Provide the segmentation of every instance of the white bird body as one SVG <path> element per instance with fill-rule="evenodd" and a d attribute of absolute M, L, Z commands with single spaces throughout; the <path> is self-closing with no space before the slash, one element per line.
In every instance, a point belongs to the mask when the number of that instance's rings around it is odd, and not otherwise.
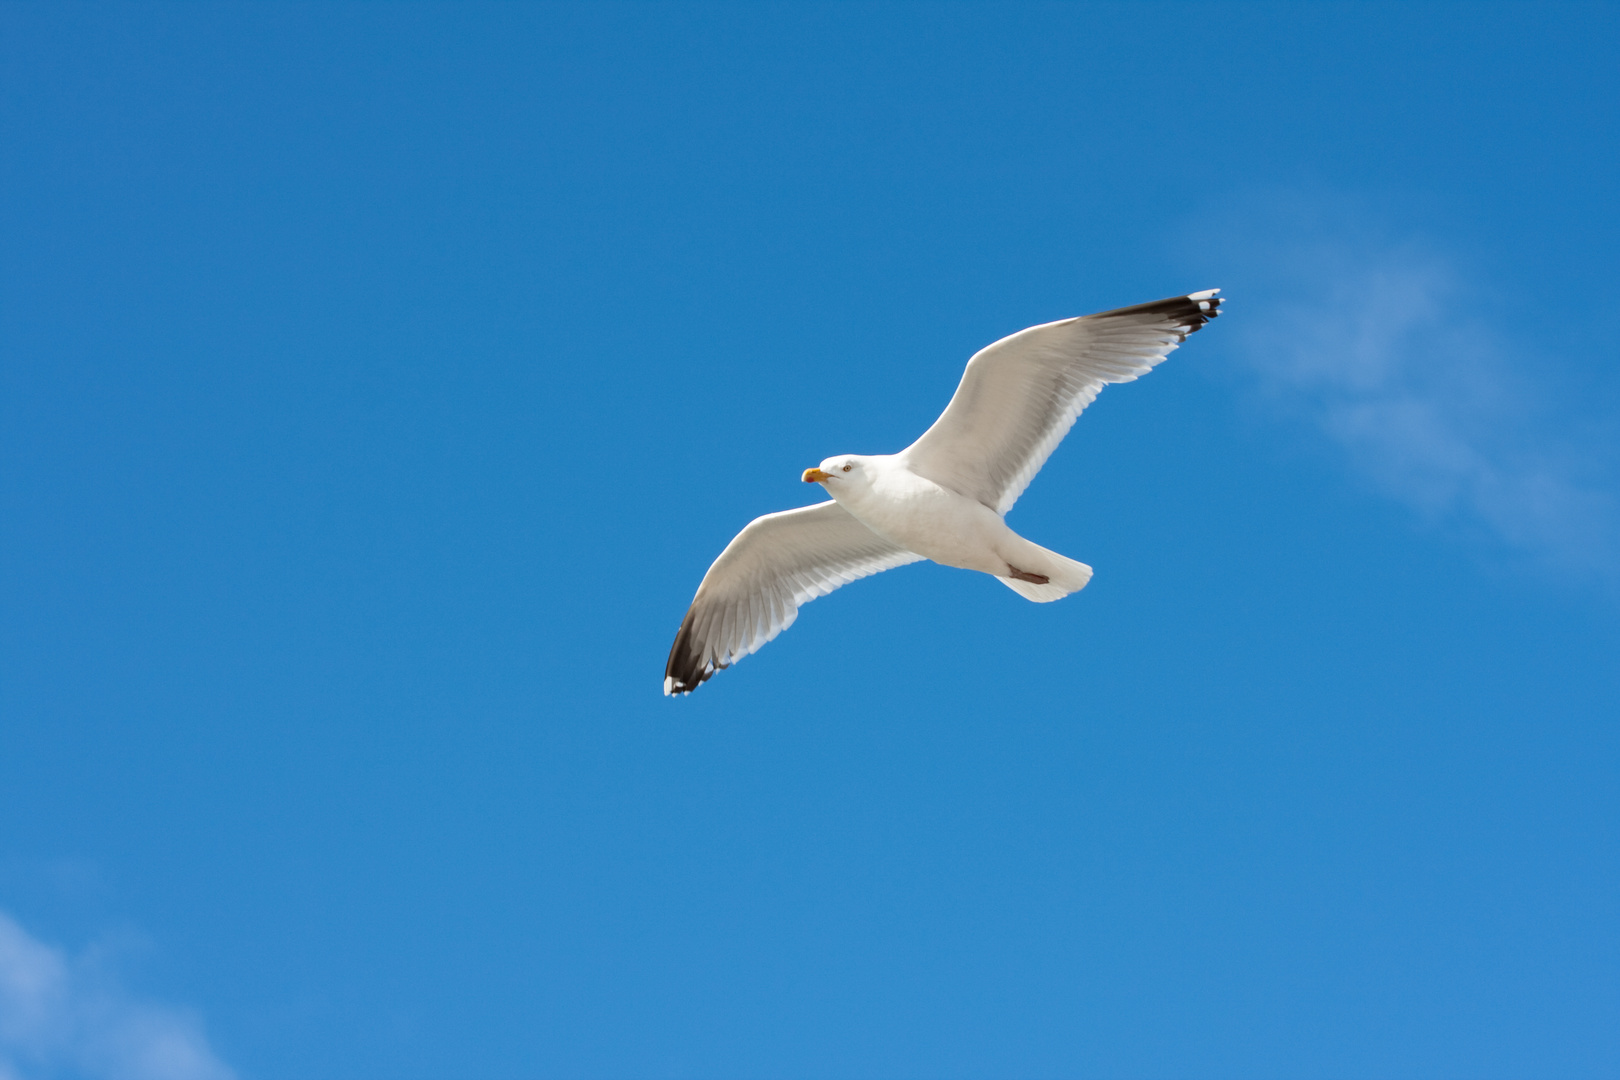
<path fill-rule="evenodd" d="M 844 474 L 838 459 L 830 459 L 823 466 L 830 476 L 822 483 L 831 497 L 877 535 L 944 566 L 992 573 L 1006 570 L 994 553 L 995 540 L 1011 531 L 992 509 L 913 472 L 899 455 L 876 455 L 850 459 L 855 469 Z"/>
<path fill-rule="evenodd" d="M 847 456 L 826 460 L 818 470 L 828 475 L 822 484 L 835 501 L 880 538 L 941 565 L 990 574 L 1034 601 L 1049 602 L 1084 587 L 1091 575 L 1091 568 L 1040 547 L 1014 532 L 993 509 L 913 471 L 904 454 L 891 455 Z M 1044 576 L 1047 582 L 1031 581 Z"/>
<path fill-rule="evenodd" d="M 800 605 L 859 578 L 920 560 L 990 574 L 1030 601 L 1050 602 L 1083 588 L 1093 575 L 1090 567 L 1033 543 L 1014 532 L 1002 519 L 1079 416 L 1107 384 L 1132 381 L 1152 368 L 1218 313 L 1221 300 L 1208 291 L 1031 327 L 983 348 L 971 358 L 955 394 L 937 421 L 913 445 L 894 455 L 839 455 L 804 473 L 803 480 L 822 484 L 833 501 L 758 517 L 733 539 L 706 573 L 672 646 L 664 682 L 665 694 L 687 694 L 718 670 L 755 651 L 793 623 Z"/>

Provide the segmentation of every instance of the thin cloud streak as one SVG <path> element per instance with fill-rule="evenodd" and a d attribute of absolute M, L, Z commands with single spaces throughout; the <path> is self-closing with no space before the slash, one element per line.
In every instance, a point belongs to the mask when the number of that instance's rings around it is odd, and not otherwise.
<path fill-rule="evenodd" d="M 1556 369 L 1527 344 L 1511 340 L 1501 327 L 1501 312 L 1463 281 L 1446 260 L 1416 244 L 1345 238 L 1344 230 L 1312 231 L 1309 216 L 1296 214 L 1263 230 L 1265 235 L 1295 238 L 1282 243 L 1234 245 L 1257 254 L 1245 290 L 1233 290 L 1232 327 L 1242 363 L 1266 401 L 1283 414 L 1306 419 L 1340 451 L 1352 470 L 1382 493 L 1411 507 L 1427 522 L 1490 538 L 1565 573 L 1620 584 L 1620 507 L 1612 442 L 1581 432 L 1593 420 L 1544 381 L 1544 373 Z"/>
<path fill-rule="evenodd" d="M 203 1035 L 199 1021 L 190 1011 L 130 995 L 85 958 L 73 958 L 33 937 L 7 915 L 0 912 L 0 1080 L 32 1080 L 60 1076 L 79 1076 L 104 1080 L 233 1080 L 236 1074 L 215 1056 Z"/>

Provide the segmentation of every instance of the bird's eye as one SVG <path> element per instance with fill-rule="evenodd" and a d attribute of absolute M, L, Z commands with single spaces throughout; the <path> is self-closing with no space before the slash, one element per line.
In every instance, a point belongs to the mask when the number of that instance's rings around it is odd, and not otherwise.
<path fill-rule="evenodd" d="M 843 471 L 847 473 L 853 469 L 853 463 L 846 463 L 843 467 Z"/>

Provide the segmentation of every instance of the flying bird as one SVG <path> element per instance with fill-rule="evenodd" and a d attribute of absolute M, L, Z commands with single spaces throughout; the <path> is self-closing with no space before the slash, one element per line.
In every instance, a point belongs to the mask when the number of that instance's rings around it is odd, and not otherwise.
<path fill-rule="evenodd" d="M 671 648 L 664 680 L 665 695 L 686 695 L 715 673 L 765 645 L 794 622 L 799 606 L 859 578 L 922 560 L 987 573 L 1033 602 L 1053 602 L 1087 585 L 1092 568 L 1035 544 L 1008 528 L 1003 518 L 1084 410 L 1107 384 L 1134 381 L 1219 313 L 1218 288 L 1183 296 L 1030 327 L 991 344 L 971 357 L 953 398 L 937 421 L 913 444 L 895 455 L 838 454 L 803 472 L 803 481 L 822 485 L 831 501 L 758 517 L 733 539 L 705 574 Z"/>

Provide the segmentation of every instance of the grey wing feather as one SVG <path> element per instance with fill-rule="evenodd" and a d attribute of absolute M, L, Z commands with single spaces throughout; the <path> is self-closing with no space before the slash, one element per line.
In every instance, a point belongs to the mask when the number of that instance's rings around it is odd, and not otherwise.
<path fill-rule="evenodd" d="M 1106 384 L 1132 381 L 1149 370 L 1220 312 L 1216 289 L 1032 327 L 995 342 L 971 357 L 957 391 L 938 421 L 902 454 L 914 472 L 979 501 L 1005 515 L 1083 411 Z"/>
<path fill-rule="evenodd" d="M 799 606 L 862 577 L 920 560 L 920 556 L 878 537 L 834 501 L 768 515 L 755 519 L 730 543 L 707 572 L 675 638 L 666 667 L 664 690 L 666 696 L 689 693 L 715 673 L 763 646 L 795 621 Z"/>

